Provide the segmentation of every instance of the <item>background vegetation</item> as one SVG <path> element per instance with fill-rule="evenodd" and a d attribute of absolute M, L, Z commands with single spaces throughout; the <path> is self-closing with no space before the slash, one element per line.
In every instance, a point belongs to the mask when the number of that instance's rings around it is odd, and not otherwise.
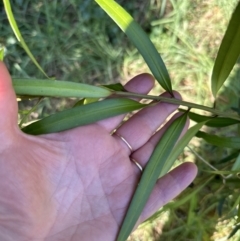
<path fill-rule="evenodd" d="M 137 74 L 149 71 L 143 60 L 124 35 L 106 14 L 91 0 L 58 0 L 44 1 L 28 0 L 13 0 L 12 5 L 14 14 L 22 34 L 33 54 L 49 76 L 59 79 L 92 84 L 124 83 Z M 232 12 L 238 0 L 147 0 L 130 1 L 124 0 L 118 0 L 120 4 L 131 13 L 149 35 L 162 56 L 173 81 L 173 88 L 181 93 L 185 100 L 209 106 L 212 101 L 209 82 L 214 59 Z M 151 220 L 142 225 L 128 240 L 225 240 L 235 227 L 239 227 L 237 218 L 240 181 L 238 177 L 228 178 L 208 172 L 213 169 L 204 163 L 207 163 L 220 170 L 230 168 L 236 158 L 230 149 L 218 148 L 202 142 L 198 138 L 194 138 L 189 145 L 192 150 L 186 148 L 177 163 L 184 161 L 195 161 L 199 167 L 199 175 L 192 185 L 174 202 L 167 205 Z M 13 77 L 30 77 L 44 78 L 18 44 L 10 27 L 4 11 L 2 3 L 0 3 L 0 43 L 5 49 L 5 60 Z M 234 102 L 240 94 L 240 64 L 237 64 L 230 77 L 218 97 L 217 108 L 222 110 L 237 107 L 238 103 Z M 74 103 L 73 99 L 44 98 L 32 114 L 27 117 L 28 121 L 48 115 L 56 111 L 66 108 Z M 19 119 L 23 118 L 29 109 L 37 102 L 26 100 L 19 103 Z M 236 126 L 222 129 L 214 129 L 215 133 L 227 136 L 235 135 L 238 131 Z M 239 231 L 229 240 L 239 240 Z M 153 90 L 154 94 L 158 94 L 162 91 L 159 86 Z M 233 158 L 225 158 L 232 154 Z"/>

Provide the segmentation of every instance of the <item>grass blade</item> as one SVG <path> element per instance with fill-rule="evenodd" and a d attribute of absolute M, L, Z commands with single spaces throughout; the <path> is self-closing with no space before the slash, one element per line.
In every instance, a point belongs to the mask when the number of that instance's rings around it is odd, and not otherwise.
<path fill-rule="evenodd" d="M 48 78 L 47 74 L 44 71 L 38 63 L 35 58 L 32 54 L 24 40 L 20 32 L 17 24 L 13 15 L 10 2 L 9 0 L 3 0 L 4 6 L 9 22 L 16 37 L 19 42 L 30 58 L 42 73 Z"/>
<path fill-rule="evenodd" d="M 52 115 L 31 124 L 23 128 L 22 131 L 29 134 L 36 135 L 49 133 L 58 132 L 66 130 L 80 126 L 90 124 L 100 120 L 125 113 L 145 107 L 146 105 L 129 99 L 125 99 L 121 98 L 122 99 L 107 99 L 102 101 L 96 102 L 86 105 L 81 105 L 68 110 L 63 111 Z"/>
<path fill-rule="evenodd" d="M 216 60 L 214 65 L 213 70 L 211 81 L 212 92 L 215 97 L 216 97 L 217 93 L 229 75 L 239 56 L 240 52 L 240 2 L 239 2 L 232 16 L 225 34 L 219 49 Z"/>
<path fill-rule="evenodd" d="M 189 129 L 181 139 L 175 146 L 167 160 L 161 170 L 159 177 L 160 177 L 166 174 L 170 169 L 174 163 L 177 158 L 180 154 L 184 148 L 189 142 L 196 134 L 206 122 L 206 121 L 199 123 Z"/>
<path fill-rule="evenodd" d="M 197 137 L 202 138 L 207 142 L 215 146 L 230 148 L 234 148 L 239 149 L 240 145 L 240 137 L 221 137 L 214 135 L 209 134 L 201 131 L 199 131 L 196 135 Z"/>
<path fill-rule="evenodd" d="M 143 172 L 141 179 L 138 185 L 131 202 L 124 220 L 119 234 L 117 240 L 118 241 L 124 241 L 127 239 L 135 225 L 149 197 L 155 185 L 161 171 L 173 149 L 175 144 L 179 137 L 185 125 L 187 118 L 187 112 L 174 121 L 164 134 L 163 136 L 157 145 L 150 158 L 146 167 Z"/>
<path fill-rule="evenodd" d="M 152 73 L 161 86 L 168 92 L 172 93 L 172 88 L 170 78 L 168 72 L 162 59 L 160 55 L 151 41 L 147 35 L 134 19 L 116 2 L 112 0 L 95 0 L 100 6 L 116 23 L 128 37 L 134 45 L 139 51 L 142 56 L 152 72 Z"/>
<path fill-rule="evenodd" d="M 72 82 L 68 81 L 63 81 L 53 80 L 53 81 L 37 79 L 13 79 L 13 86 L 17 95 L 28 96 L 36 96 L 41 97 L 41 96 L 64 97 L 75 97 L 82 98 L 86 97 L 97 98 L 106 97 L 112 94 L 112 92 L 106 88 L 100 87 L 79 83 Z"/>

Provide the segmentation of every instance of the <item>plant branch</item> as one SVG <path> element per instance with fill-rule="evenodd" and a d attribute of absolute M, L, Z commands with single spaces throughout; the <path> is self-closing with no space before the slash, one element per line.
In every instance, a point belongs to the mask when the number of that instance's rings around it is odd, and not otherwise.
<path fill-rule="evenodd" d="M 205 111 L 210 112 L 218 116 L 231 118 L 233 119 L 240 120 L 240 117 L 231 113 L 226 112 L 222 112 L 213 108 L 197 104 L 185 101 L 179 100 L 174 98 L 170 98 L 159 96 L 147 95 L 128 92 L 115 91 L 114 94 L 116 96 L 133 97 L 137 98 L 148 99 L 165 102 L 179 105 L 186 106 L 189 108 L 191 108 L 200 109 Z"/>

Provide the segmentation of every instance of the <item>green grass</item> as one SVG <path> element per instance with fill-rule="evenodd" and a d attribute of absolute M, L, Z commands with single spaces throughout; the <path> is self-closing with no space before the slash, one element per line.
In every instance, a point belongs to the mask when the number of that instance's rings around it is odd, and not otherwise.
<path fill-rule="evenodd" d="M 54 78 L 92 84 L 104 84 L 120 82 L 124 83 L 130 78 L 139 73 L 149 71 L 143 60 L 124 35 L 102 10 L 91 0 L 50 1 L 22 0 L 15 0 L 13 6 L 13 11 L 22 34 L 31 51 L 48 75 Z M 118 0 L 144 28 L 161 54 L 170 73 L 173 83 L 173 88 L 179 91 L 185 100 L 211 106 L 213 101 L 210 91 L 210 78 L 214 60 L 233 8 L 238 0 L 228 0 L 190 1 L 166 0 L 132 1 Z M 229 235 L 236 223 L 237 208 L 239 195 L 239 178 L 235 176 L 224 181 L 221 176 L 205 172 L 211 169 L 186 148 L 183 153 L 178 159 L 178 163 L 185 161 L 195 161 L 199 168 L 199 174 L 192 187 L 188 188 L 176 201 L 165 206 L 153 221 L 144 224 L 128 239 L 133 241 L 142 240 L 152 241 L 159 240 L 222 240 Z M 0 45 L 5 46 L 5 61 L 13 76 L 43 78 L 42 74 L 29 59 L 17 42 L 4 13 L 2 3 L 0 3 Z M 213 147 L 195 137 L 189 144 L 199 155 L 216 168 L 230 170 L 235 159 L 221 163 L 222 159 L 231 154 L 233 150 Z M 228 81 L 221 90 L 216 103 L 217 109 L 228 110 L 232 107 L 237 107 L 237 98 L 240 94 L 240 87 L 239 83 L 240 69 L 238 63 Z M 72 106 L 77 100 L 69 99 L 45 98 L 39 104 L 37 108 L 25 121 L 31 121 Z M 37 100 L 19 102 L 20 114 L 20 119 L 36 104 Z M 209 129 L 212 133 L 224 135 L 236 135 L 237 131 L 236 127 L 217 129 Z M 152 92 L 157 95 L 163 90 L 157 86 Z M 229 240 L 238 240 L 239 232 Z M 206 183 L 211 176 L 213 178 Z"/>

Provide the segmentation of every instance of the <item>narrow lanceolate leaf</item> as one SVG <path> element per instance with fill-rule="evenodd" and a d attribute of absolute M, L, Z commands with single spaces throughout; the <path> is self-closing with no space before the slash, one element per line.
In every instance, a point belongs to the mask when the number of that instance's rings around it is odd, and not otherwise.
<path fill-rule="evenodd" d="M 124 91 L 122 92 L 126 91 L 126 90 L 122 84 L 120 83 L 116 83 L 116 84 L 102 85 L 102 86 L 107 88 L 111 90 L 118 91 Z"/>
<path fill-rule="evenodd" d="M 4 57 L 4 50 L 0 45 L 0 61 L 3 61 Z"/>
<path fill-rule="evenodd" d="M 81 99 L 75 103 L 73 107 L 78 107 L 76 106 L 84 105 L 85 99 L 84 97 L 83 99 Z"/>
<path fill-rule="evenodd" d="M 86 105 L 81 105 L 52 115 L 31 124 L 23 128 L 22 131 L 29 134 L 36 135 L 49 133 L 58 132 L 66 130 L 80 126 L 90 124 L 100 120 L 125 113 L 145 107 L 146 105 L 137 102 L 129 99 L 107 99 L 102 101 L 96 102 Z"/>
<path fill-rule="evenodd" d="M 9 22 L 16 37 L 19 42 L 30 58 L 42 73 L 48 78 L 47 74 L 44 71 L 38 63 L 35 58 L 32 54 L 24 40 L 20 32 L 17 24 L 13 15 L 10 2 L 9 0 L 3 0 L 4 6 Z"/>
<path fill-rule="evenodd" d="M 240 172 L 238 171 L 220 171 L 222 170 L 218 171 L 206 170 L 200 170 L 208 173 L 223 175 L 224 175 L 234 174 L 232 175 L 237 174 Z"/>
<path fill-rule="evenodd" d="M 228 240 L 234 236 L 240 229 L 240 224 L 237 224 L 232 230 L 228 237 L 227 238 Z M 239 222 L 238 219 L 237 221 Z"/>
<path fill-rule="evenodd" d="M 116 2 L 112 0 L 95 0 L 100 6 L 116 23 L 128 37 L 134 45 L 138 50 L 142 56 L 152 72 L 152 73 L 161 86 L 168 92 L 172 93 L 172 88 L 170 78 L 164 63 L 160 55 L 151 41 L 147 35 L 134 19 Z"/>
<path fill-rule="evenodd" d="M 240 150 L 238 150 L 234 152 L 224 158 L 218 161 L 220 162 L 217 163 L 225 163 L 237 158 L 240 152 Z"/>
<path fill-rule="evenodd" d="M 196 134 L 197 137 L 202 138 L 207 142 L 211 144 L 216 146 L 230 148 L 234 148 L 239 149 L 240 145 L 240 137 L 220 137 L 216 135 L 213 135 L 200 131 Z"/>
<path fill-rule="evenodd" d="M 175 144 L 179 137 L 183 129 L 186 122 L 187 117 L 187 113 L 181 116 L 174 121 L 164 134 L 154 150 L 146 167 L 143 172 L 141 179 L 139 183 L 132 199 L 118 236 L 117 241 L 125 241 L 128 237 L 132 231 L 151 193 L 155 185 L 160 173 L 173 149 Z"/>
<path fill-rule="evenodd" d="M 159 178 L 160 177 L 161 177 L 167 173 L 170 169 L 184 148 L 185 147 L 186 147 L 189 142 L 196 134 L 206 122 L 206 121 L 199 123 L 189 129 L 177 144 L 176 144 L 167 160 L 164 165 L 160 172 Z"/>
<path fill-rule="evenodd" d="M 235 165 L 233 165 L 231 170 L 233 171 L 237 171 L 235 170 L 240 171 L 240 151 L 239 154 L 234 164 Z"/>
<path fill-rule="evenodd" d="M 194 121 L 200 123 L 198 122 L 207 121 L 205 124 L 205 125 L 211 127 L 225 127 L 236 124 L 240 124 L 240 121 L 238 120 L 233 119 L 225 117 L 212 117 L 201 115 L 191 112 L 189 112 L 189 118 Z"/>
<path fill-rule="evenodd" d="M 96 102 L 100 99 L 98 98 L 85 98 L 84 103 L 84 105 Z"/>
<path fill-rule="evenodd" d="M 215 97 L 216 97 L 217 93 L 229 75 L 238 58 L 240 54 L 240 2 L 239 2 L 232 16 L 225 34 L 219 49 L 215 62 L 214 66 L 211 80 L 212 92 Z"/>
<path fill-rule="evenodd" d="M 17 95 L 30 96 L 37 96 L 41 97 L 41 96 L 64 97 L 75 97 L 82 98 L 86 97 L 97 98 L 106 97 L 112 94 L 112 92 L 106 88 L 100 87 L 84 84 L 67 81 L 63 81 L 53 80 L 54 81 L 35 79 L 13 79 L 13 86 Z"/>

